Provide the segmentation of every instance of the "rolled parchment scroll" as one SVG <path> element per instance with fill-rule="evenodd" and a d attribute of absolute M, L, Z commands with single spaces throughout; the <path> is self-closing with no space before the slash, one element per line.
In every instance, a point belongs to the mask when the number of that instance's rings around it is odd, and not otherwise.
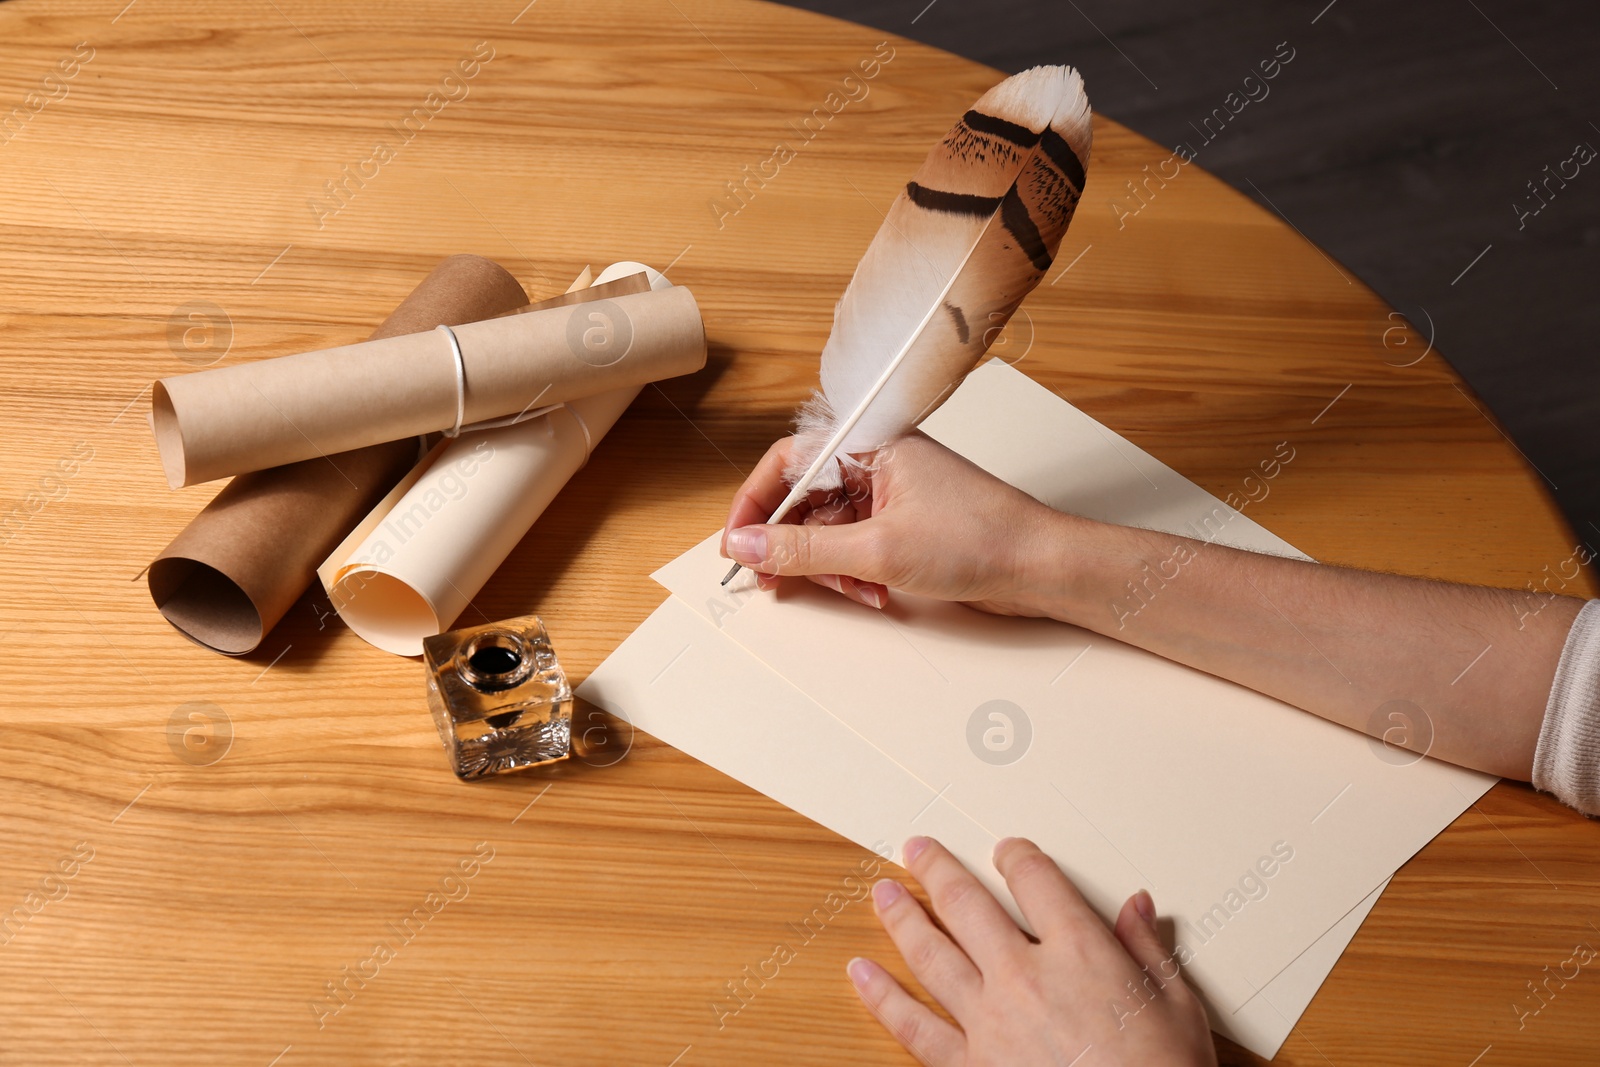
<path fill-rule="evenodd" d="M 705 343 L 699 310 L 689 290 L 669 286 L 610 299 L 472 322 L 454 328 L 460 359 L 448 333 L 434 330 L 170 377 L 154 384 L 151 413 L 166 477 L 173 488 L 522 413 L 582 397 L 693 372 L 704 364 Z"/>
<path fill-rule="evenodd" d="M 446 631 L 514 548 L 639 392 L 637 384 L 570 401 L 557 409 L 518 425 L 477 431 L 442 441 L 350 534 L 317 570 L 334 608 L 353 631 L 377 647 L 401 655 L 421 655 L 423 638 Z M 672 366 L 704 365 L 704 341 L 681 332 L 677 341 L 684 350 L 662 354 Z M 647 268 L 624 262 L 607 267 L 595 284 Z M 656 293 L 671 293 L 671 282 L 650 270 L 650 283 Z M 592 323 L 599 329 L 606 315 L 598 301 L 575 306 L 597 313 Z"/>
<path fill-rule="evenodd" d="M 158 609 L 173 626 L 196 642 L 231 656 L 252 652 L 314 580 L 316 566 L 417 461 L 417 440 L 405 439 L 242 475 L 225 487 L 158 556 L 148 570 L 148 587 Z M 374 338 L 413 334 L 441 324 L 471 322 L 524 307 L 529 302 L 520 284 L 497 263 L 479 256 L 457 255 L 442 261 L 373 333 Z"/>

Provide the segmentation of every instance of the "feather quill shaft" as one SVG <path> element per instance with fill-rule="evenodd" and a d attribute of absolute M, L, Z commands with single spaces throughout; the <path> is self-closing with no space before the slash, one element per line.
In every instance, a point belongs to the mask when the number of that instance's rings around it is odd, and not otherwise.
<path fill-rule="evenodd" d="M 769 518 L 768 523 L 776 523 L 807 495 L 814 480 L 824 466 L 833 459 L 846 436 L 852 431 L 931 321 L 959 275 L 959 267 L 947 281 L 937 300 L 929 308 L 913 334 L 905 342 L 851 415 L 841 422 L 838 428 L 806 470 L 794 483 L 786 497 Z M 735 563 L 720 584 L 725 585 L 735 576 L 742 565 Z M 962 262 L 963 267 L 979 243 L 975 241 L 973 247 Z"/>

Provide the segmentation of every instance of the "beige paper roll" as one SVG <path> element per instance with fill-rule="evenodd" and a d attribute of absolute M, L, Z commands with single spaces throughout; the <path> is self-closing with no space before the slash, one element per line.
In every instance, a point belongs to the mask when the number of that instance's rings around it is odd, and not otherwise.
<path fill-rule="evenodd" d="M 168 480 L 174 488 L 454 427 L 458 416 L 457 364 L 446 333 L 431 331 L 171 377 L 155 382 L 152 409 L 156 438 Z M 465 372 L 463 425 L 692 372 L 705 365 L 705 341 L 699 310 L 689 290 L 671 286 L 607 300 L 485 320 L 455 327 Z"/>
<path fill-rule="evenodd" d="M 471 432 L 441 443 L 374 509 L 317 570 L 335 609 L 355 633 L 381 649 L 402 655 L 421 655 L 423 638 L 447 630 L 624 411 L 642 387 L 633 385 L 568 402 L 562 407 L 519 425 Z M 595 284 L 641 269 L 637 263 L 608 266 Z M 652 270 L 651 283 L 658 292 L 670 292 L 670 282 Z M 695 346 L 696 358 L 703 359 L 703 344 L 697 339 L 683 342 Z"/>

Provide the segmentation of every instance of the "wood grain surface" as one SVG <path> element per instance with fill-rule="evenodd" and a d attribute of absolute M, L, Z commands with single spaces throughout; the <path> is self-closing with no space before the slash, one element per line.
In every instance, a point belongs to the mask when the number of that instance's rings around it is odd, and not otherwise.
<path fill-rule="evenodd" d="M 811 387 L 833 304 L 895 191 L 952 119 L 998 76 L 987 68 L 858 27 L 760 3 L 711 0 L 366 5 L 13 1 L 0 5 L 0 410 L 6 429 L 0 543 L 0 913 L 25 910 L 0 936 L 0 1063 L 430 1063 L 645 1064 L 910 1062 L 858 1004 L 842 972 L 851 955 L 893 956 L 866 903 L 848 906 L 739 1012 L 718 1022 L 727 986 L 854 871 L 866 852 L 697 762 L 617 723 L 613 755 L 550 772 L 467 786 L 451 777 L 426 710 L 420 665 L 365 646 L 309 594 L 252 657 L 228 660 L 186 642 L 153 610 L 140 572 L 216 488 L 167 491 L 145 418 L 150 381 L 173 373 L 359 340 L 444 255 L 472 250 L 501 260 L 539 297 L 557 293 L 583 266 L 634 257 L 666 268 L 700 298 L 713 350 L 703 373 L 648 388 L 463 617 L 471 621 L 542 612 L 572 677 L 581 679 L 664 598 L 647 574 L 719 525 L 732 491 Z M 1320 560 L 1515 587 L 1560 571 L 1575 544 L 1532 471 L 1440 359 L 1357 280 L 1273 216 L 1190 165 L 1119 222 L 1108 203 L 1169 153 L 1101 117 L 1087 196 L 1054 270 L 1004 336 L 1000 354 L 1217 495 L 1227 495 L 1282 440 L 1297 454 L 1250 515 Z M 1581 942 L 1600 944 L 1600 831 L 1527 786 L 1500 785 L 1400 872 L 1277 1059 L 1288 1064 L 1589 1062 L 1600 1036 L 1600 977 L 1582 971 L 1519 1028 L 1515 1006 Z M 432 893 L 453 898 L 332 1013 L 316 1006 Z M 197 704 L 210 715 L 210 749 L 182 735 Z M 471 78 L 443 81 L 465 57 L 488 55 Z M 876 52 L 893 58 L 846 84 Z"/>

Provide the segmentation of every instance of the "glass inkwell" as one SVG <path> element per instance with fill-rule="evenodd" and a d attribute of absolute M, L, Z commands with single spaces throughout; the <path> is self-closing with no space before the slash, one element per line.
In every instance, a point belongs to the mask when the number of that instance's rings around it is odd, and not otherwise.
<path fill-rule="evenodd" d="M 470 781 L 564 760 L 571 754 L 573 694 L 540 618 L 532 615 L 427 637 L 422 655 L 428 672 L 428 702 L 455 775 Z"/>

